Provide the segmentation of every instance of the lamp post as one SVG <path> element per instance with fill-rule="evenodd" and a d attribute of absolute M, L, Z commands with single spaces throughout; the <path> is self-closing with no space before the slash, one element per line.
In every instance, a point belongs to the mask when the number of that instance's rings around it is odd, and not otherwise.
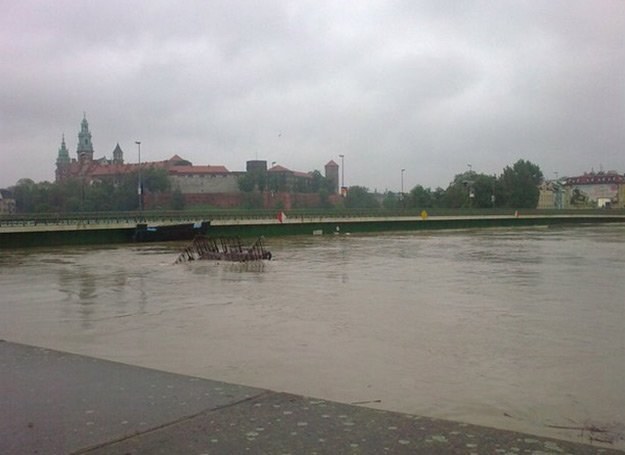
<path fill-rule="evenodd" d="M 404 176 L 405 168 L 402 168 L 401 171 L 401 180 L 400 189 L 401 187 L 400 194 L 400 199 L 402 202 L 402 207 L 405 207 L 404 192 Z"/>
<path fill-rule="evenodd" d="M 339 156 L 341 159 L 341 195 L 345 196 L 344 176 L 344 156 L 345 155 L 341 154 Z"/>
<path fill-rule="evenodd" d="M 135 141 L 135 145 L 136 143 L 138 147 L 138 190 L 139 206 L 139 210 L 142 211 L 143 209 L 143 190 L 142 186 L 141 163 L 141 142 L 139 141 Z"/>

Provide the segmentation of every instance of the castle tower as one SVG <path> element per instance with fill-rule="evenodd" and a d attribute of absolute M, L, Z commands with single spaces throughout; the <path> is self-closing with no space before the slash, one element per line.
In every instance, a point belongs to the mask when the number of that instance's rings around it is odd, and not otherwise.
<path fill-rule="evenodd" d="M 67 176 L 67 172 L 70 164 L 69 152 L 66 146 L 65 140 L 63 134 L 61 146 L 58 151 L 58 154 L 56 162 L 56 182 L 63 180 Z"/>
<path fill-rule="evenodd" d="M 246 162 L 246 171 L 249 173 L 266 173 L 267 171 L 267 161 L 263 160 L 250 160 Z"/>
<path fill-rule="evenodd" d="M 118 142 L 113 152 L 113 164 L 123 164 L 124 160 L 123 159 L 123 152 Z"/>
<path fill-rule="evenodd" d="M 333 192 L 338 194 L 339 190 L 339 165 L 332 160 L 325 165 L 325 176 L 328 181 L 332 183 Z"/>
<path fill-rule="evenodd" d="M 88 123 L 86 119 L 86 114 L 85 114 L 81 123 L 81 129 L 78 135 L 78 142 L 77 151 L 78 161 L 82 164 L 92 161 L 94 152 L 89 129 Z"/>

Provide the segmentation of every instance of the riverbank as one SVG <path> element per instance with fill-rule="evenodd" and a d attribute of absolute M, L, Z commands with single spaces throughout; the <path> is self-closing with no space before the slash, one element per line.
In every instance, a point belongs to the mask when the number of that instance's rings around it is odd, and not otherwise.
<path fill-rule="evenodd" d="M 169 453 L 410 453 L 536 453 L 621 454 L 598 441 L 607 435 L 580 428 L 580 443 L 564 441 L 450 421 L 371 409 L 364 407 L 179 375 L 31 346 L 2 341 L 0 345 L 0 361 L 4 394 L 0 394 L 0 452 L 13 454 L 52 453 L 108 454 Z M 589 440 L 596 445 L 582 444 Z"/>
<path fill-rule="evenodd" d="M 485 212 L 430 214 L 425 211 L 417 214 L 402 213 L 396 214 L 338 213 L 334 214 L 322 213 L 295 212 L 291 214 L 262 212 L 258 214 L 130 214 L 50 217 L 24 218 L 3 218 L 0 222 L 0 248 L 13 248 L 41 246 L 135 243 L 149 241 L 190 240 L 197 233 L 214 236 L 266 237 L 296 235 L 320 235 L 354 233 L 506 227 L 549 226 L 584 224 L 625 223 L 625 212 L 598 210 L 587 212 L 493 211 Z"/>

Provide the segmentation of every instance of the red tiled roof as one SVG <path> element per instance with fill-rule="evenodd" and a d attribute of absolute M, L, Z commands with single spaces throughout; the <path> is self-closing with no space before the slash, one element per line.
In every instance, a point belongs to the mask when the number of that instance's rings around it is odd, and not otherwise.
<path fill-rule="evenodd" d="M 601 184 L 620 184 L 625 183 L 625 176 L 616 174 L 597 173 L 599 174 L 588 174 L 581 176 L 575 177 L 571 177 L 565 180 L 567 185 L 578 185 Z"/>
<path fill-rule="evenodd" d="M 225 174 L 229 173 L 228 169 L 224 166 L 210 166 L 175 166 L 168 169 L 170 174 Z"/>
<path fill-rule="evenodd" d="M 294 172 L 280 165 L 276 165 L 267 170 L 269 171 L 267 172 Z"/>
<path fill-rule="evenodd" d="M 293 171 L 284 167 L 279 165 L 275 165 L 266 172 L 279 173 L 288 173 L 296 177 L 305 178 L 312 178 L 312 177 L 311 173 L 301 172 L 297 171 Z"/>

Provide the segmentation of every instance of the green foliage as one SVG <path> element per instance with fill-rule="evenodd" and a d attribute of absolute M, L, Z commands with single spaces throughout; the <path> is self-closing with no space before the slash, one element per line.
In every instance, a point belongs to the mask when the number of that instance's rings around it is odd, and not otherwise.
<path fill-rule="evenodd" d="M 261 172 L 255 174 L 256 184 L 258 189 L 261 193 L 264 192 L 267 187 L 267 173 Z"/>
<path fill-rule="evenodd" d="M 138 183 L 138 173 L 132 173 L 120 176 L 115 180 L 96 181 L 90 182 L 78 178 L 65 181 L 52 183 L 48 182 L 35 183 L 29 179 L 21 179 L 13 189 L 16 202 L 16 211 L 23 213 L 60 213 L 86 211 L 123 211 L 136 210 L 140 207 L 137 193 Z M 165 192 L 169 190 L 170 184 L 166 171 L 162 169 L 143 169 L 142 174 L 143 187 L 145 192 Z"/>
<path fill-rule="evenodd" d="M 493 207 L 493 195 L 495 195 L 496 187 L 496 177 L 494 176 L 483 174 L 476 174 L 473 180 L 473 191 L 474 197 L 472 201 L 472 207 L 479 208 L 489 208 Z"/>
<path fill-rule="evenodd" d="M 142 169 L 142 180 L 144 191 L 156 193 L 157 192 L 165 192 L 169 191 L 171 185 L 168 176 L 167 170 L 163 169 L 152 168 Z"/>
<path fill-rule="evenodd" d="M 427 189 L 420 185 L 416 185 L 405 197 L 405 204 L 407 208 L 431 208 L 433 205 L 433 197 L 432 192 L 428 187 Z"/>
<path fill-rule="evenodd" d="M 451 208 L 489 208 L 493 207 L 493 197 L 497 192 L 497 180 L 495 176 L 468 171 L 464 173 L 456 175 L 453 181 L 445 191 L 441 194 L 442 189 L 437 189 L 439 192 L 436 198 L 437 203 L 432 206 Z"/>
<path fill-rule="evenodd" d="M 360 186 L 350 186 L 347 195 L 344 200 L 344 204 L 346 208 L 378 208 L 381 206 L 373 194 L 369 192 L 367 188 Z"/>
<path fill-rule="evenodd" d="M 266 172 L 249 172 L 239 177 L 238 182 L 239 189 L 243 192 L 250 193 L 256 190 L 263 192 L 268 188 L 268 181 L 268 177 Z"/>
<path fill-rule="evenodd" d="M 538 166 L 526 160 L 519 160 L 511 166 L 507 166 L 499 177 L 470 171 L 458 174 L 446 189 L 438 188 L 434 190 L 418 185 L 401 197 L 398 193 L 386 192 L 382 203 L 385 209 L 472 208 L 506 207 L 513 208 L 536 208 L 539 192 L 538 186 L 544 177 Z M 16 211 L 20 213 L 37 212 L 122 211 L 136 210 L 140 207 L 137 193 L 138 179 L 137 173 L 118 175 L 115 180 L 98 181 L 91 183 L 81 179 L 72 179 L 59 183 L 36 183 L 29 179 L 21 179 L 10 189 L 16 202 Z M 286 173 L 262 172 L 246 173 L 238 178 L 239 189 L 245 193 L 244 207 L 250 209 L 262 208 L 263 204 L 262 192 L 268 190 L 274 192 L 294 191 L 305 193 L 318 193 L 320 197 L 320 208 L 333 208 L 330 198 L 334 191 L 333 185 L 316 169 L 309 179 L 298 178 L 291 183 Z M 378 199 L 363 186 L 351 186 L 346 197 L 336 203 L 337 208 L 351 208 L 374 209 L 381 207 Z M 146 167 L 142 171 L 142 180 L 145 193 L 170 192 L 170 181 L 166 170 Z M 185 208 L 184 197 L 179 189 L 172 192 L 171 207 L 177 210 Z M 573 194 L 571 204 L 581 206 L 590 206 L 581 194 Z"/>
<path fill-rule="evenodd" d="M 247 173 L 242 175 L 238 178 L 238 186 L 241 192 L 249 193 L 253 191 L 256 185 L 256 182 L 253 173 Z"/>
<path fill-rule="evenodd" d="M 323 176 L 319 170 L 314 170 L 312 173 L 312 178 L 309 190 L 312 193 L 320 193 L 331 194 L 334 192 L 334 188 L 333 183 L 324 176 Z"/>
<path fill-rule="evenodd" d="M 539 191 L 538 186 L 544 177 L 538 165 L 532 163 L 521 159 L 515 163 L 512 167 L 506 167 L 500 179 L 501 191 L 502 205 L 506 207 L 517 208 L 536 208 L 539 197 Z"/>
<path fill-rule="evenodd" d="M 442 187 L 437 187 L 432 193 L 431 191 L 432 199 L 432 206 L 438 208 L 445 207 L 445 191 Z"/>
<path fill-rule="evenodd" d="M 443 206 L 447 208 L 465 208 L 470 206 L 470 195 L 469 191 L 471 179 L 465 178 L 465 174 L 459 174 L 445 191 L 443 198 Z"/>
<path fill-rule="evenodd" d="M 395 210 L 399 208 L 400 208 L 400 199 L 398 194 L 389 191 L 385 193 L 384 198 L 382 202 L 382 206 L 384 209 L 391 210 Z"/>
<path fill-rule="evenodd" d="M 318 208 L 329 209 L 334 207 L 331 201 L 330 200 L 330 195 L 333 194 L 332 190 L 328 190 L 327 188 L 321 188 L 319 191 L 320 203 L 320 207 Z"/>

